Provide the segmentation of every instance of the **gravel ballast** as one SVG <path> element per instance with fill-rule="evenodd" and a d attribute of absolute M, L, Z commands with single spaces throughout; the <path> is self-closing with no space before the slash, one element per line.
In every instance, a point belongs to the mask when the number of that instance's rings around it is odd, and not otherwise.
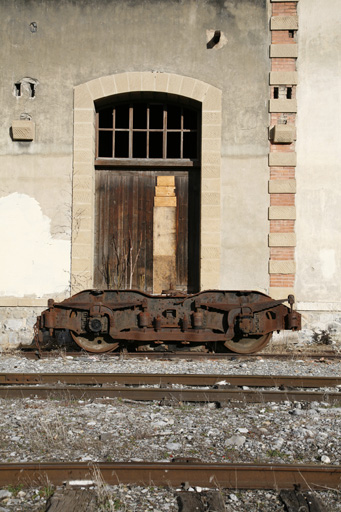
<path fill-rule="evenodd" d="M 0 411 L 3 418 L 0 429 L 0 453 L 2 462 L 87 461 L 91 463 L 109 461 L 149 461 L 168 462 L 174 457 L 193 457 L 205 462 L 300 463 L 317 463 L 337 465 L 341 463 L 340 427 L 341 423 L 341 406 L 334 406 L 327 402 L 293 402 L 250 404 L 229 404 L 223 408 L 218 408 L 213 404 L 191 404 L 176 402 L 166 405 L 155 402 L 141 403 L 121 399 L 69 400 L 67 396 L 61 400 L 16 399 L 0 400 Z M 291 361 L 266 360 L 260 357 L 250 360 L 201 361 L 179 360 L 174 361 L 122 360 L 95 356 L 63 357 L 33 361 L 21 357 L 2 355 L 0 359 L 0 372 L 32 372 L 123 373 L 136 372 L 157 373 L 298 375 L 339 376 L 339 363 L 332 361 L 295 359 Z M 138 511 L 142 510 L 178 511 L 173 490 L 117 486 L 111 489 L 114 500 L 107 510 Z M 276 492 L 262 491 L 237 491 L 224 493 L 227 511 L 259 510 L 270 511 L 284 510 Z M 7 490 L 12 495 L 0 498 L 0 510 L 43 510 L 46 490 L 38 489 Z M 324 497 L 324 502 L 330 504 L 330 510 L 341 510 L 339 492 L 329 491 Z"/>

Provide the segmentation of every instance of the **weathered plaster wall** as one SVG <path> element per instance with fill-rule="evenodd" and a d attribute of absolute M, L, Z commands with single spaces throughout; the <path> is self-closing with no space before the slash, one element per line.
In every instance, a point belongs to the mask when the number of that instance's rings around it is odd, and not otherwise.
<path fill-rule="evenodd" d="M 50 244 L 49 260 L 44 265 L 44 285 L 37 286 L 37 273 L 42 260 L 25 252 L 22 256 L 23 268 L 31 269 L 30 278 L 22 287 L 22 275 L 16 272 L 17 258 L 0 259 L 0 266 L 13 280 L 12 287 L 2 285 L 1 295 L 25 296 L 36 297 L 68 293 L 70 243 L 73 116 L 73 87 L 93 79 L 127 71 L 153 71 L 173 73 L 198 79 L 222 90 L 222 156 L 221 177 L 222 207 L 221 288 L 255 288 L 266 290 L 268 286 L 267 210 L 268 204 L 267 181 L 267 108 L 269 59 L 268 2 L 264 0 L 192 0 L 104 1 L 82 0 L 76 2 L 69 0 L 5 0 L 0 3 L 0 25 L 4 36 L 0 51 L 3 66 L 0 81 L 0 101 L 2 109 L 2 123 L 0 129 L 0 162 L 2 178 L 0 189 L 0 197 L 14 208 L 14 192 L 30 198 L 46 223 L 43 237 L 38 237 L 39 254 L 43 255 L 42 246 Z M 16 142 L 10 138 L 11 121 L 29 115 L 36 124 L 36 136 L 34 142 Z M 16 98 L 14 84 L 25 78 L 36 80 L 35 96 L 31 99 L 29 87 L 23 88 L 23 95 Z M 212 49 L 206 49 L 207 41 L 216 28 L 222 31 L 221 43 Z M 24 229 L 17 222 L 14 233 L 18 238 Z M 6 219 L 1 219 L 2 230 L 6 231 Z"/>
<path fill-rule="evenodd" d="M 323 5 L 317 0 L 299 0 L 299 34 L 298 46 L 299 50 L 298 63 L 299 76 L 298 99 L 297 142 L 297 272 L 296 293 L 298 304 L 311 328 L 319 327 L 325 329 L 329 327 L 341 329 L 341 148 L 340 140 L 341 134 L 341 21 L 339 0 L 329 0 L 327 5 Z"/>

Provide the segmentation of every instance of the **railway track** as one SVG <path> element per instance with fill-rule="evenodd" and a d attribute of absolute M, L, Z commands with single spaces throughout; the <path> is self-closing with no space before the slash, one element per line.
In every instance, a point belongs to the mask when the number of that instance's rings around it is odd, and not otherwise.
<path fill-rule="evenodd" d="M 269 387 L 282 386 L 310 388 L 341 386 L 341 376 L 333 377 L 297 376 L 273 375 L 251 375 L 207 374 L 164 374 L 128 373 L 85 373 L 81 374 L 77 373 L 0 373 L 0 385 L 27 384 L 48 384 L 57 382 L 66 384 L 81 385 L 118 384 L 125 385 L 159 385 L 161 386 L 173 384 L 192 386 L 209 386 L 229 384 L 239 386 Z"/>
<path fill-rule="evenodd" d="M 186 482 L 190 485 L 213 488 L 238 489 L 291 489 L 295 486 L 299 486 L 303 490 L 308 489 L 312 490 L 339 489 L 341 484 L 341 466 L 327 465 L 257 464 L 231 464 L 219 463 L 211 464 L 184 460 L 171 463 L 145 462 L 103 463 L 95 463 L 91 464 L 79 462 L 49 463 L 22 463 L 0 464 L 0 487 L 22 483 L 42 482 L 42 477 L 52 485 L 61 485 L 65 482 L 80 480 L 91 482 L 94 478 L 95 472 L 99 472 L 106 483 L 111 485 L 124 484 L 131 484 L 161 486 L 180 486 Z"/>
<path fill-rule="evenodd" d="M 341 385 L 341 377 L 322 377 L 260 376 L 224 375 L 132 374 L 34 374 L 5 374 L 0 374 L 0 398 L 39 398 L 70 399 L 117 398 L 140 401 L 203 402 L 213 402 L 222 403 L 231 401 L 254 403 L 268 401 L 272 402 L 291 401 L 326 401 L 336 404 L 341 403 L 341 392 L 325 389 L 317 391 L 308 388 L 328 388 Z M 173 385 L 182 386 L 196 386 L 183 388 L 169 387 Z M 251 389 L 240 389 L 239 386 L 252 387 Z M 280 386 L 288 389 L 269 389 Z M 292 389 L 293 386 L 306 389 Z"/>
<path fill-rule="evenodd" d="M 190 351 L 180 351 L 176 352 L 156 351 L 126 352 L 109 352 L 102 354 L 93 354 L 80 351 L 39 351 L 36 349 L 22 349 L 15 354 L 28 359 L 40 359 L 62 357 L 80 357 L 84 356 L 89 357 L 104 358 L 120 358 L 124 360 L 137 359 L 164 360 L 189 359 L 197 361 L 208 360 L 250 360 L 260 358 L 265 359 L 282 360 L 305 359 L 316 359 L 337 360 L 341 360 L 341 353 L 329 351 L 321 352 L 310 351 L 298 352 L 288 352 L 270 353 L 262 352 L 254 354 L 239 354 L 230 352 L 222 353 L 210 353 Z"/>

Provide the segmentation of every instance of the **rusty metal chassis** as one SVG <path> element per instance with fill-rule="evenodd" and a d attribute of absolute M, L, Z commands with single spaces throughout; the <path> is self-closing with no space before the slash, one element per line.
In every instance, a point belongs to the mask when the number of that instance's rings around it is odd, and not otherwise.
<path fill-rule="evenodd" d="M 48 302 L 49 307 L 38 319 L 38 339 L 42 342 L 42 330 L 48 330 L 52 337 L 55 329 L 67 329 L 78 335 L 86 334 L 99 335 L 108 334 L 114 340 L 184 342 L 216 342 L 252 336 L 259 336 L 285 329 L 299 329 L 300 317 L 292 308 L 293 300 L 289 296 L 290 308 L 282 304 L 289 299 L 276 300 L 257 292 L 231 292 L 215 291 L 203 292 L 193 295 L 166 295 L 152 296 L 135 290 L 110 291 L 86 290 L 60 303 L 55 303 L 52 299 Z"/>

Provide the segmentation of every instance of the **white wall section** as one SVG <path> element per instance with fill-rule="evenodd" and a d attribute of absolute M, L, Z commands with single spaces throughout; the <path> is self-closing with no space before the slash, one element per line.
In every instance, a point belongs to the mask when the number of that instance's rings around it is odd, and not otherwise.
<path fill-rule="evenodd" d="M 43 213 L 37 200 L 25 194 L 13 193 L 5 197 L 0 198 L 0 237 L 2 248 L 0 255 L 0 296 L 7 296 L 22 297 L 26 295 L 32 295 L 39 297 L 52 293 L 63 293 L 69 288 L 70 242 L 52 238 L 50 229 L 51 225 L 50 219 Z"/>

